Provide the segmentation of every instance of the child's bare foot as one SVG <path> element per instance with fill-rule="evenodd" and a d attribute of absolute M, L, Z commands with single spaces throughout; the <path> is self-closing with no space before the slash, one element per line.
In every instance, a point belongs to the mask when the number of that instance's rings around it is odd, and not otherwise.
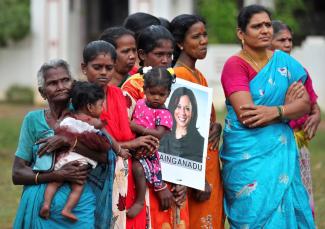
<path fill-rule="evenodd" d="M 142 209 L 144 205 L 144 203 L 140 203 L 136 202 L 131 206 L 132 207 L 128 209 L 126 215 L 128 216 L 126 217 L 132 218 L 136 217 Z"/>
<path fill-rule="evenodd" d="M 47 219 L 49 219 L 50 213 L 50 207 L 51 206 L 47 205 L 44 204 L 41 209 L 39 214 L 42 218 Z"/>
<path fill-rule="evenodd" d="M 78 221 L 78 219 L 74 214 L 69 211 L 65 210 L 62 210 L 61 214 L 65 217 L 69 219 L 71 219 L 69 220 L 76 222 L 74 221 Z"/>

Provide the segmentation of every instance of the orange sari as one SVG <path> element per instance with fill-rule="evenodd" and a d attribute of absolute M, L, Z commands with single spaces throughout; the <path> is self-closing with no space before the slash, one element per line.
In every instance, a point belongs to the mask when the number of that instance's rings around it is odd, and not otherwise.
<path fill-rule="evenodd" d="M 189 220 L 188 205 L 187 200 L 184 202 L 180 210 L 180 221 L 177 225 L 175 217 L 176 213 L 176 208 L 177 207 L 173 206 L 169 209 L 165 211 L 161 211 L 159 201 L 152 187 L 148 185 L 147 191 L 147 195 L 149 192 L 149 203 L 147 203 L 147 208 L 151 210 L 147 214 L 149 217 L 151 229 L 189 229 Z M 132 76 L 123 84 L 121 88 L 125 93 L 131 97 L 132 103 L 129 107 L 129 117 L 131 117 L 136 101 L 140 99 L 144 98 L 143 86 L 144 82 L 142 75 L 141 76 L 139 73 Z M 170 188 L 170 184 L 168 187 Z"/>
<path fill-rule="evenodd" d="M 212 189 L 211 196 L 209 200 L 202 202 L 197 202 L 193 197 L 192 199 L 191 194 L 189 191 L 188 200 L 188 204 L 190 220 L 190 228 L 196 229 L 197 228 L 224 228 L 224 224 L 225 218 L 223 210 L 223 188 L 221 179 L 220 168 L 219 156 L 218 150 L 210 150 L 210 145 L 209 143 L 208 148 L 206 166 L 206 179 L 210 185 Z M 208 87 L 208 85 L 206 80 L 202 73 L 196 69 L 195 72 L 193 72 L 185 67 L 181 66 L 178 66 L 173 68 L 177 78 L 181 78 L 200 85 Z M 216 122 L 216 115 L 213 105 L 212 107 L 210 122 Z"/>

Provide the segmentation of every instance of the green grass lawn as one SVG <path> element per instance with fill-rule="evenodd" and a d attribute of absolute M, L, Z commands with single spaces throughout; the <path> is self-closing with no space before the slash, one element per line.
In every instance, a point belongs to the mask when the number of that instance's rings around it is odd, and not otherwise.
<path fill-rule="evenodd" d="M 35 107 L 2 104 L 1 104 L 0 105 L 0 166 L 1 170 L 0 181 L 0 228 L 11 228 L 12 222 L 14 218 L 21 194 L 22 186 L 13 186 L 11 179 L 11 172 L 14 155 L 19 135 L 20 126 L 23 116 L 27 111 L 35 109 Z M 325 219 L 320 216 L 325 216 L 325 173 L 321 172 L 325 169 L 325 123 L 324 120 L 316 136 L 310 144 L 312 165 L 313 181 L 314 194 L 316 209 L 316 221 L 319 228 L 325 228 Z M 223 113 L 218 113 L 218 119 L 222 121 Z"/>

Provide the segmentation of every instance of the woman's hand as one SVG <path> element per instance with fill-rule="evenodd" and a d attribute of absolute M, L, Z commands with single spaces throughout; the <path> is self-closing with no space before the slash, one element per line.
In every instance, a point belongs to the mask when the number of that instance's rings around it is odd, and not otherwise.
<path fill-rule="evenodd" d="M 257 106 L 253 104 L 246 104 L 241 106 L 240 105 L 240 110 L 244 111 L 243 112 L 240 116 L 240 117 L 243 121 L 241 122 L 245 125 L 250 128 L 253 128 L 263 126 L 273 121 L 277 118 L 279 117 L 278 107 L 274 107 L 262 106 Z"/>
<path fill-rule="evenodd" d="M 305 93 L 307 93 L 303 84 L 301 83 L 303 82 L 293 82 L 295 83 L 291 84 L 287 91 L 285 100 L 285 104 L 287 104 L 291 103 L 295 100 L 303 97 Z"/>
<path fill-rule="evenodd" d="M 44 155 L 46 153 L 50 152 L 54 152 L 60 149 L 60 150 L 64 149 L 66 150 L 73 146 L 74 145 L 76 141 L 76 137 L 73 137 L 75 136 L 71 134 L 67 135 L 58 135 L 60 134 L 41 139 L 35 143 L 38 144 L 42 144 L 37 153 L 40 156 Z"/>
<path fill-rule="evenodd" d="M 159 145 L 159 139 L 155 138 L 156 137 L 149 135 L 145 135 L 147 136 L 141 136 L 135 139 L 134 142 L 134 148 L 139 148 L 143 147 L 147 149 L 150 153 L 151 152 L 155 150 L 158 149 Z"/>
<path fill-rule="evenodd" d="M 120 152 L 118 152 L 118 156 L 122 157 L 124 159 L 129 159 L 131 156 L 132 158 L 132 156 L 129 151 L 128 149 L 121 148 Z"/>
<path fill-rule="evenodd" d="M 211 121 L 210 125 L 209 138 L 209 142 L 211 145 L 210 149 L 213 150 L 214 150 L 218 149 L 219 145 L 220 137 L 222 131 L 222 127 L 220 123 L 214 122 L 213 124 Z"/>
<path fill-rule="evenodd" d="M 306 134 L 307 139 L 311 139 L 314 137 L 319 125 L 321 120 L 321 116 L 319 107 L 316 102 L 316 104 L 313 105 L 311 114 L 310 114 L 305 122 L 303 127 L 304 131 Z"/>
<path fill-rule="evenodd" d="M 186 200 L 187 188 L 186 186 L 176 184 L 172 186 L 171 190 L 172 194 L 173 192 L 174 200 L 177 206 L 181 206 L 185 201 Z"/>
<path fill-rule="evenodd" d="M 165 189 L 156 192 L 159 199 L 160 205 L 160 210 L 165 211 L 163 210 L 168 210 L 171 206 L 173 202 L 173 196 L 169 189 L 166 187 Z"/>
<path fill-rule="evenodd" d="M 58 181 L 62 182 L 67 181 L 72 183 L 76 183 L 81 185 L 85 183 L 90 169 L 89 165 L 82 165 L 81 167 L 78 161 L 73 161 L 71 162 L 70 162 L 61 167 L 59 170 L 53 171 L 58 178 Z"/>
<path fill-rule="evenodd" d="M 192 195 L 195 200 L 199 202 L 202 202 L 208 200 L 210 198 L 212 190 L 211 187 L 207 181 L 205 181 L 205 190 L 203 191 L 195 189 L 192 189 Z"/>

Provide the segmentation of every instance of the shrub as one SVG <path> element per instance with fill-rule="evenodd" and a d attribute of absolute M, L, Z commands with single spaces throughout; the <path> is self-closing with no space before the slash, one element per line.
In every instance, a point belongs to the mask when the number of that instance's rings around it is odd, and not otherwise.
<path fill-rule="evenodd" d="M 0 0 L 0 46 L 6 46 L 9 41 L 18 41 L 22 39 L 29 33 L 30 27 L 30 0 Z"/>
<path fill-rule="evenodd" d="M 23 104 L 33 104 L 34 102 L 34 91 L 31 87 L 18 85 L 13 85 L 7 89 L 6 94 L 6 98 L 7 102 Z"/>

